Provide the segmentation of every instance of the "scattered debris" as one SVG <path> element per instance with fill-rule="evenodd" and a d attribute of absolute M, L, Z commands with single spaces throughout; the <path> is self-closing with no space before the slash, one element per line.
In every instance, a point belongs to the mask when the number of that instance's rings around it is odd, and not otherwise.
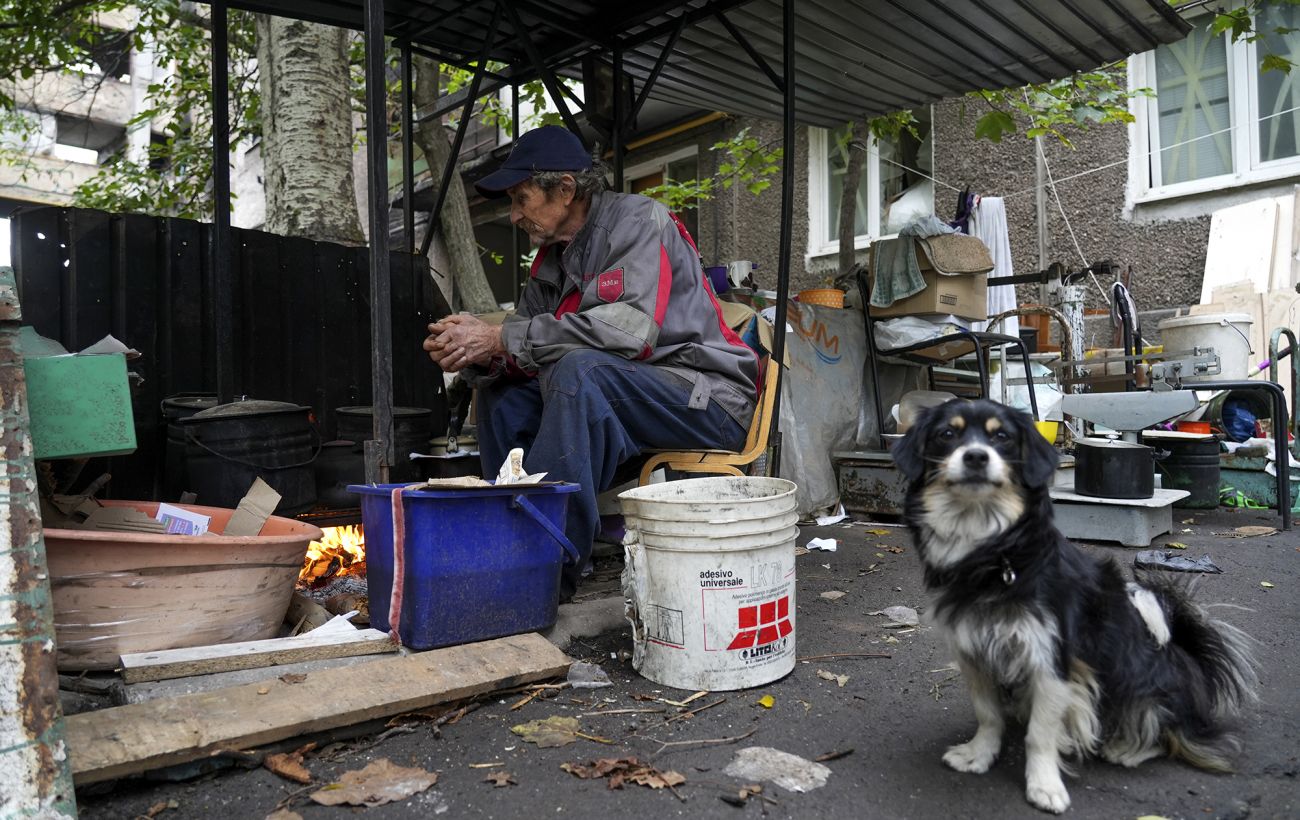
<path fill-rule="evenodd" d="M 1268 536 L 1275 535 L 1278 531 L 1276 527 L 1252 525 L 1250 526 L 1242 526 L 1226 532 L 1215 532 L 1214 535 L 1222 537 L 1241 538 Z"/>
<path fill-rule="evenodd" d="M 896 605 L 880 610 L 866 613 L 873 616 L 882 615 L 890 619 L 890 623 L 885 625 L 886 628 L 911 627 L 919 625 L 919 616 L 916 610 L 906 606 Z"/>
<path fill-rule="evenodd" d="M 744 807 L 750 797 L 758 797 L 769 804 L 778 805 L 776 801 L 762 794 L 764 788 L 759 784 L 751 784 L 742 787 L 736 794 L 729 794 L 720 795 L 720 799 L 729 804 L 738 807 Z"/>
<path fill-rule="evenodd" d="M 303 820 L 301 815 L 291 810 L 282 808 L 274 811 L 267 815 L 263 820 Z"/>
<path fill-rule="evenodd" d="M 771 709 L 775 704 L 775 698 L 769 694 L 761 697 L 756 701 L 756 703 L 766 709 Z"/>
<path fill-rule="evenodd" d="M 468 768 L 474 769 L 493 768 L 503 766 L 505 762 L 499 761 L 494 761 L 490 762 L 468 764 Z"/>
<path fill-rule="evenodd" d="M 303 673 L 287 673 L 278 677 L 279 680 L 290 685 L 301 683 L 307 679 L 307 674 Z"/>
<path fill-rule="evenodd" d="M 818 669 L 816 673 L 818 677 L 824 680 L 837 682 L 839 687 L 844 687 L 849 679 L 849 675 L 838 675 L 823 669 Z"/>
<path fill-rule="evenodd" d="M 675 770 L 662 771 L 634 757 L 600 759 L 587 764 L 561 763 L 561 769 L 581 779 L 591 779 L 608 778 L 608 789 L 621 789 L 626 782 L 654 789 L 667 788 L 681 799 L 674 788 L 687 781 L 685 776 Z"/>
<path fill-rule="evenodd" d="M 279 754 L 269 754 L 262 760 L 262 765 L 271 772 L 283 778 L 302 784 L 311 784 L 312 776 L 303 764 L 305 755 L 316 748 L 317 744 L 313 742 L 306 744 L 291 752 Z"/>
<path fill-rule="evenodd" d="M 903 554 L 906 549 L 900 546 L 886 545 L 880 545 L 880 548 L 887 552 L 894 554 Z"/>
<path fill-rule="evenodd" d="M 824 786 L 831 772 L 827 766 L 769 747 L 749 747 L 738 751 L 733 759 L 724 770 L 725 775 L 744 781 L 768 781 L 785 790 L 802 793 Z"/>
<path fill-rule="evenodd" d="M 664 698 L 657 698 L 656 700 L 665 704 L 681 708 L 685 707 L 691 703 L 709 694 L 707 690 L 703 691 L 699 691 L 692 695 L 681 701 L 675 701 Z"/>
<path fill-rule="evenodd" d="M 892 655 L 885 653 L 832 653 L 809 656 L 805 656 L 797 658 L 798 662 L 807 663 L 816 660 L 850 658 L 891 658 Z"/>
<path fill-rule="evenodd" d="M 336 783 L 332 783 L 310 794 L 311 799 L 318 804 L 330 806 L 346 804 L 373 807 L 408 798 L 433 786 L 438 780 L 438 774 L 418 768 L 397 766 L 384 757 L 372 762 L 362 769 L 345 772 Z"/>
<path fill-rule="evenodd" d="M 837 551 L 838 544 L 837 539 L 829 538 L 811 538 L 806 545 L 807 549 L 831 552 Z"/>
<path fill-rule="evenodd" d="M 611 739 L 585 734 L 580 731 L 581 727 L 576 718 L 556 715 L 542 720 L 535 720 L 512 727 L 511 731 L 525 742 L 535 743 L 539 748 L 549 748 L 567 745 L 579 738 L 605 744 L 612 744 Z"/>
<path fill-rule="evenodd" d="M 844 758 L 854 753 L 853 747 L 848 749 L 840 750 L 827 753 L 818 756 L 813 759 L 814 762 L 821 763 L 828 762 Z"/>
<path fill-rule="evenodd" d="M 598 665 L 580 661 L 576 661 L 570 666 L 566 681 L 570 687 L 579 689 L 590 688 L 601 688 L 613 685 L 606 672 Z"/>
<path fill-rule="evenodd" d="M 179 809 L 179 804 L 175 799 L 165 801 L 156 803 L 150 806 L 149 808 L 142 816 L 150 820 L 165 811 L 171 809 Z"/>
<path fill-rule="evenodd" d="M 837 504 L 836 509 L 827 515 L 814 517 L 816 522 L 817 526 L 828 526 L 839 523 L 848 517 L 842 504 Z"/>
<path fill-rule="evenodd" d="M 885 635 L 882 640 L 888 644 L 898 644 L 900 643 L 899 639 L 891 635 Z"/>
<path fill-rule="evenodd" d="M 684 711 L 666 719 L 665 722 L 668 723 L 691 718 L 697 714 L 726 702 L 727 698 L 723 697 L 718 700 L 713 702 L 688 711 Z"/>
<path fill-rule="evenodd" d="M 1267 581 L 1263 581 L 1259 583 L 1261 587 L 1267 589 L 1272 589 L 1276 586 L 1272 583 Z"/>
<path fill-rule="evenodd" d="M 1187 543 L 1177 542 L 1168 542 L 1165 546 L 1169 548 L 1183 550 L 1187 549 L 1188 547 Z"/>
<path fill-rule="evenodd" d="M 877 536 L 885 536 L 890 534 L 890 530 L 884 529 L 872 529 L 865 531 L 869 534 Z"/>
<path fill-rule="evenodd" d="M 1146 550 L 1137 553 L 1134 560 L 1135 567 L 1146 569 L 1157 569 L 1186 572 L 1222 573 L 1222 569 L 1215 565 L 1207 554 L 1195 560 L 1163 550 Z"/>
<path fill-rule="evenodd" d="M 517 785 L 517 782 L 510 773 L 503 771 L 490 773 L 482 779 L 485 782 L 492 782 L 496 788 L 506 787 L 512 785 Z"/>
<path fill-rule="evenodd" d="M 846 593 L 842 591 L 834 590 L 821 593 L 820 597 L 825 600 L 830 601 L 835 601 L 845 597 Z"/>
<path fill-rule="evenodd" d="M 795 552 L 796 557 L 809 554 L 810 550 L 804 547 L 796 547 Z"/>
<path fill-rule="evenodd" d="M 750 737 L 758 731 L 756 727 L 743 734 L 732 737 L 691 740 L 671 741 L 658 741 L 661 745 L 652 755 L 658 755 L 668 748 L 693 745 L 724 745 L 741 741 Z M 655 741 L 655 738 L 648 738 Z"/>

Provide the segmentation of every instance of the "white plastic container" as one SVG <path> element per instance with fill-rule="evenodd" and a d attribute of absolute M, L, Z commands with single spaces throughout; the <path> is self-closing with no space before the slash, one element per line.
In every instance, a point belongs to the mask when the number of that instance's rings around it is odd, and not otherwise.
<path fill-rule="evenodd" d="M 1219 313 L 1175 317 L 1161 320 L 1158 324 L 1165 354 L 1200 348 L 1212 348 L 1219 357 L 1221 373 L 1214 375 L 1183 377 L 1184 382 L 1244 380 L 1249 376 L 1251 349 L 1250 334 L 1253 321 L 1251 315 L 1236 313 Z"/>
<path fill-rule="evenodd" d="M 646 678 L 659 684 L 689 690 L 727 691 L 762 685 L 787 675 L 795 665 L 795 545 L 797 534 L 796 484 L 787 480 L 761 477 L 718 477 L 667 482 L 629 490 L 619 495 L 627 529 L 623 589 L 634 638 L 633 667 Z"/>

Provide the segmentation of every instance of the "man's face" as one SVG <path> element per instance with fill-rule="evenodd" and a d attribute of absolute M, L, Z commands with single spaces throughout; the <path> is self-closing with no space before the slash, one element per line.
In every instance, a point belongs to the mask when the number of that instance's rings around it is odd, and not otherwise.
<path fill-rule="evenodd" d="M 562 238 L 561 231 L 570 219 L 574 195 L 574 186 L 566 179 L 564 184 L 547 192 L 542 190 L 531 180 L 524 181 L 506 190 L 511 200 L 510 218 L 511 223 L 526 232 L 534 245 L 545 245 Z"/>

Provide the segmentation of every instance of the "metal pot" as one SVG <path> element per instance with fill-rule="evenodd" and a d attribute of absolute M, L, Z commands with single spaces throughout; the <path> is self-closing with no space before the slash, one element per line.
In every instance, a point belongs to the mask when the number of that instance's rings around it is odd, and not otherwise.
<path fill-rule="evenodd" d="M 1127 441 L 1096 438 L 1084 438 L 1076 441 L 1075 492 L 1081 495 L 1103 498 L 1122 499 L 1142 499 L 1154 496 L 1154 448 Z"/>

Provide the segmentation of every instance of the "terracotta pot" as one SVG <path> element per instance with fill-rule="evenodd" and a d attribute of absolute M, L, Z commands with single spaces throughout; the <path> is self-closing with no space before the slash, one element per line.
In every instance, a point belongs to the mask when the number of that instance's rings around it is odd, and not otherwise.
<path fill-rule="evenodd" d="M 259 536 L 196 536 L 48 528 L 44 531 L 53 597 L 58 667 L 63 671 L 116 668 L 121 654 L 275 637 L 283 619 L 309 543 L 323 536 L 318 526 L 272 515 Z M 185 509 L 211 516 L 210 530 L 223 531 L 233 511 L 225 508 L 179 505 Z M 104 501 L 105 506 L 129 506 L 153 517 L 158 502 Z"/>

